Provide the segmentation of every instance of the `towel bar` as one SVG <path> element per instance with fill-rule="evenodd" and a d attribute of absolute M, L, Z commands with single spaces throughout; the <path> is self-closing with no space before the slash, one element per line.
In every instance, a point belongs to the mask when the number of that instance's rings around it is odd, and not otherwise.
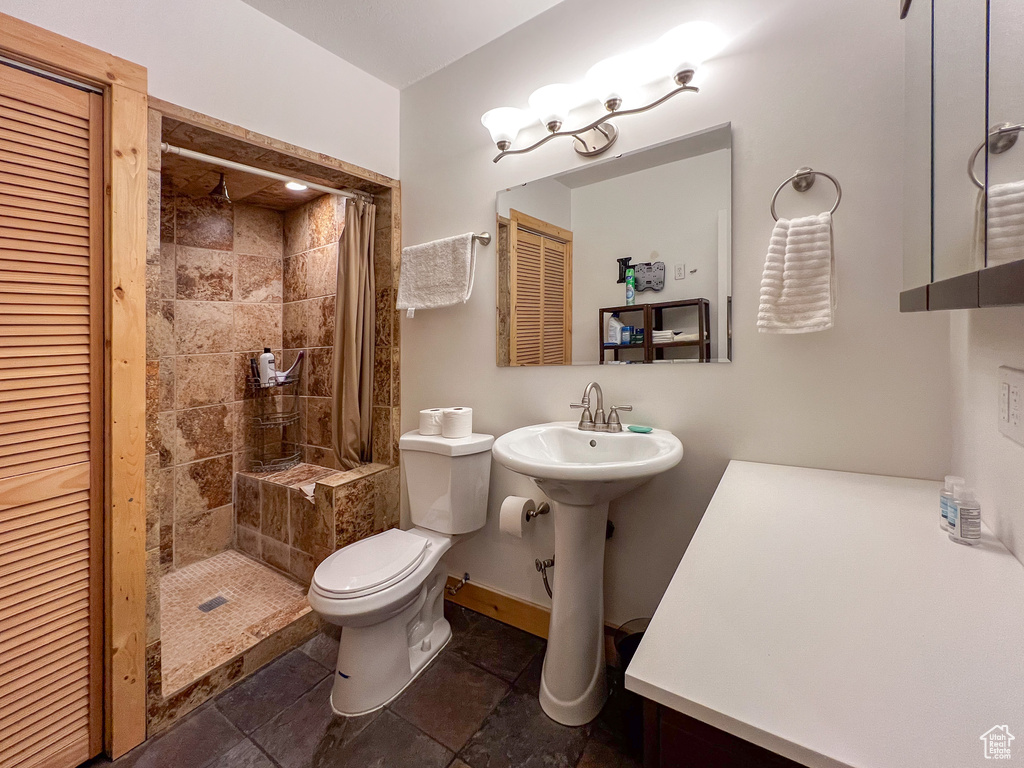
<path fill-rule="evenodd" d="M 968 171 L 974 185 L 984 192 L 986 186 L 978 177 L 975 171 L 975 164 L 979 154 L 987 145 L 991 154 L 1002 154 L 1014 146 L 1021 130 L 1024 130 L 1024 125 L 1018 124 L 1002 123 L 991 128 L 987 139 L 982 142 L 974 151 L 970 157 L 968 165 Z"/>
<path fill-rule="evenodd" d="M 829 214 L 834 214 L 839 207 L 842 197 L 842 190 L 840 184 L 836 178 L 827 172 L 817 171 L 809 167 L 802 167 L 780 184 L 773 194 L 770 207 L 771 214 L 775 222 L 779 220 L 775 207 L 778 196 L 788 183 L 792 183 L 793 188 L 799 192 L 805 192 L 813 186 L 815 180 L 815 176 L 820 175 L 829 179 L 836 186 L 837 198 Z"/>
<path fill-rule="evenodd" d="M 485 232 L 480 234 L 474 234 L 473 239 L 481 244 L 485 246 L 489 245 L 491 241 L 491 236 L 489 232 Z"/>

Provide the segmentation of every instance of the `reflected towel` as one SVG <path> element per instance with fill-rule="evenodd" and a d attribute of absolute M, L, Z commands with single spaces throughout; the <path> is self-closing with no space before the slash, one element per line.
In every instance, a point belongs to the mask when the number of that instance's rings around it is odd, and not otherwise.
<path fill-rule="evenodd" d="M 762 279 L 757 326 L 761 333 L 804 333 L 827 330 L 833 326 L 837 298 L 831 215 L 826 213 L 791 220 L 779 219 L 773 230 Z"/>
<path fill-rule="evenodd" d="M 993 185 L 988 189 L 986 255 L 985 266 L 992 266 L 1018 260 L 1024 258 L 1024 180 L 1010 183 Z"/>
<path fill-rule="evenodd" d="M 444 307 L 466 302 L 471 295 L 474 279 L 476 254 L 473 232 L 402 249 L 401 268 L 396 305 L 398 309 L 412 310 Z"/>

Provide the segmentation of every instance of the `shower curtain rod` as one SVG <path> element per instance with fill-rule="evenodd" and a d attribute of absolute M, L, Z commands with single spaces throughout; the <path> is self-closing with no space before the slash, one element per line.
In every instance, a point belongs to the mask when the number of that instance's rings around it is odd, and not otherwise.
<path fill-rule="evenodd" d="M 372 195 L 358 190 L 333 188 L 303 179 L 290 176 L 228 160 L 199 152 L 179 147 L 163 142 L 161 146 L 162 153 L 175 154 L 221 167 L 245 172 L 285 182 L 296 182 L 304 185 L 309 188 L 326 193 L 348 198 L 357 199 L 362 198 L 372 202 Z"/>

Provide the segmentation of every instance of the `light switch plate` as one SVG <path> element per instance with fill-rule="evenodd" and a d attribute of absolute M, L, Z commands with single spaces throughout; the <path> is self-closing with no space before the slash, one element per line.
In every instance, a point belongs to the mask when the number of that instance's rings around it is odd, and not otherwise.
<path fill-rule="evenodd" d="M 999 369 L 1000 378 L 999 395 L 999 429 L 1002 434 L 1024 446 L 1024 371 L 1002 366 Z"/>

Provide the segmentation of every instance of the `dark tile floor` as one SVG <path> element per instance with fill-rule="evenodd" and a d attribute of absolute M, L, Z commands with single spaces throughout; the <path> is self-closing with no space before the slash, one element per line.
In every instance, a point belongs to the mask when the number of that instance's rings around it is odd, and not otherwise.
<path fill-rule="evenodd" d="M 453 629 L 453 640 L 424 673 L 398 699 L 379 712 L 356 718 L 334 717 L 328 702 L 338 642 L 320 634 L 192 713 L 180 723 L 115 762 L 95 760 L 89 768 L 410 768 L 640 768 L 634 732 L 627 729 L 630 696 L 613 683 L 613 693 L 599 719 L 579 729 L 562 726 L 544 716 L 537 699 L 544 645 L 540 639 L 455 605 L 446 604 L 446 612 Z"/>

